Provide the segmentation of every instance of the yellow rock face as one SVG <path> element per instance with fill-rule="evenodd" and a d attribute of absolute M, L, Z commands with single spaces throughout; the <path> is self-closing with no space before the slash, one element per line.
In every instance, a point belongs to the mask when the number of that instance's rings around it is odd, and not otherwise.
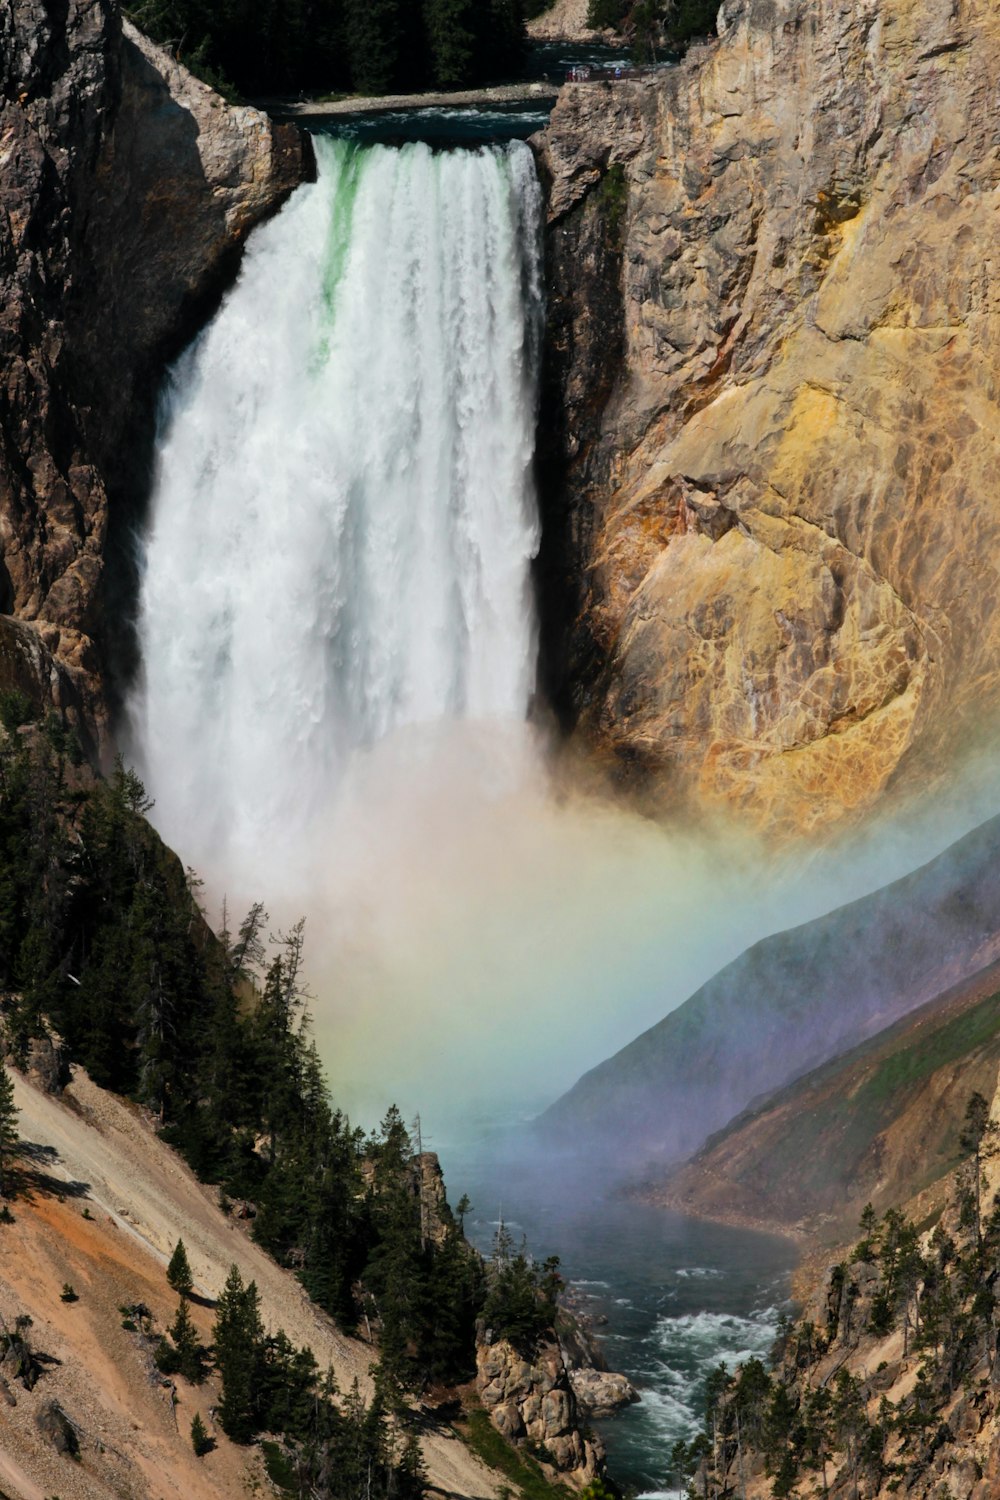
<path fill-rule="evenodd" d="M 822 0 L 805 8 L 792 0 L 727 0 L 721 39 L 660 79 L 617 87 L 614 117 L 600 107 L 600 84 L 566 91 L 546 138 L 553 220 L 583 223 L 599 196 L 582 197 L 611 159 L 622 162 L 630 188 L 620 268 L 625 341 L 624 363 L 592 444 L 569 465 L 570 487 L 587 513 L 580 558 L 589 586 L 578 626 L 595 646 L 601 670 L 582 702 L 581 724 L 612 749 L 653 769 L 665 793 L 704 806 L 734 808 L 757 825 L 780 831 L 820 829 L 870 808 L 887 790 L 949 763 L 977 722 L 1000 706 L 1000 621 L 996 609 L 1000 536 L 1000 298 L 992 268 L 1000 247 L 1000 12 L 986 0 Z"/>

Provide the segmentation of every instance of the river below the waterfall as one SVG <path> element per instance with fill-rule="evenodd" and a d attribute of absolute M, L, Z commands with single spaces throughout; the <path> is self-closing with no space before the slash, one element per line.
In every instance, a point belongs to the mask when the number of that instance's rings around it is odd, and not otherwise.
<path fill-rule="evenodd" d="M 485 1141 L 438 1147 L 452 1203 L 467 1192 L 473 1206 L 465 1222 L 466 1233 L 481 1250 L 489 1252 L 500 1217 L 516 1240 L 526 1236 L 529 1251 L 538 1259 L 557 1254 L 573 1301 L 598 1337 L 611 1369 L 626 1374 L 641 1393 L 641 1401 L 596 1425 L 607 1447 L 610 1473 L 625 1490 L 662 1500 L 677 1493 L 670 1480 L 670 1450 L 679 1437 L 689 1442 L 700 1428 L 705 1378 L 721 1360 L 731 1369 L 752 1355 L 766 1359 L 788 1300 L 797 1250 L 789 1240 L 696 1220 L 644 1204 L 615 1191 L 599 1192 L 584 1165 L 546 1161 L 540 1151 L 508 1154 Z"/>

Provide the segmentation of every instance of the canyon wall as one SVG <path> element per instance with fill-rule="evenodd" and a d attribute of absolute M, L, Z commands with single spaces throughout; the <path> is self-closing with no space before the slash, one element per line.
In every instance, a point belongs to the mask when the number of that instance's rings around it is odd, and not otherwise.
<path fill-rule="evenodd" d="M 1000 299 L 992 273 L 1000 180 L 1000 13 L 986 0 L 724 0 L 718 41 L 692 50 L 681 67 L 639 80 L 567 87 L 536 147 L 549 187 L 550 331 L 541 457 L 548 506 L 541 578 L 550 685 L 565 722 L 578 726 L 624 778 L 699 809 L 724 809 L 779 833 L 817 830 L 864 812 L 891 787 L 926 784 L 995 713 L 1000 697 L 1000 626 L 995 609 L 999 533 Z"/>
<path fill-rule="evenodd" d="M 909 1210 L 922 1221 L 940 1197 L 940 1182 L 963 1156 L 961 1141 L 969 1098 L 976 1090 L 990 1098 L 996 1089 L 1000 1055 L 1000 970 L 995 966 L 939 997 L 859 1047 L 828 1062 L 734 1119 L 676 1173 L 647 1189 L 649 1200 L 695 1216 L 798 1230 L 831 1245 L 851 1238 L 867 1202 L 880 1213 L 921 1196 L 920 1211 Z"/>
<path fill-rule="evenodd" d="M 664 1165 L 685 1159 L 740 1112 L 932 1001 L 939 1006 L 946 991 L 966 990 L 991 969 L 990 994 L 999 982 L 1000 944 L 996 915 L 1000 900 L 1000 817 L 991 819 L 905 878 L 799 927 L 764 938 L 710 978 L 695 994 L 624 1048 L 588 1072 L 535 1123 L 545 1147 L 602 1160 L 616 1176 L 651 1163 L 654 1182 L 662 1179 Z M 790 1131 L 788 1141 L 797 1148 L 803 1134 Z"/>
<path fill-rule="evenodd" d="M 275 125 L 254 109 L 230 107 L 122 21 L 114 0 L 70 0 L 62 6 L 20 0 L 0 13 L 0 614 L 0 689 L 13 686 L 60 708 L 97 742 L 106 738 L 111 654 L 123 650 L 123 612 L 131 597 L 131 531 L 147 485 L 156 397 L 165 364 L 191 336 L 234 271 L 241 243 L 254 224 L 277 207 L 310 170 L 310 157 L 297 128 Z M 115 615 L 113 633 L 103 619 Z"/>

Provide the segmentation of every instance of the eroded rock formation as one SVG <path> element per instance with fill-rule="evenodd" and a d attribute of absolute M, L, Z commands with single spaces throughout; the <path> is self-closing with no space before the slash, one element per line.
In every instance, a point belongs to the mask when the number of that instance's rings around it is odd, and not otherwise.
<path fill-rule="evenodd" d="M 186 342 L 233 270 L 240 245 L 254 223 L 274 209 L 310 168 L 298 129 L 274 124 L 252 108 L 231 108 L 121 21 L 115 0 L 70 0 L 60 7 L 20 0 L 0 11 L 0 670 L 0 687 L 15 685 L 50 700 L 100 736 L 106 727 L 108 645 L 101 618 L 114 597 L 116 559 L 128 556 L 128 533 L 146 485 L 156 393 L 165 362 Z"/>
<path fill-rule="evenodd" d="M 477 1352 L 477 1388 L 481 1401 L 498 1431 L 511 1442 L 521 1445 L 559 1474 L 582 1486 L 603 1472 L 603 1449 L 598 1440 L 582 1434 L 577 1399 L 558 1342 L 543 1343 L 529 1359 L 505 1339 L 493 1343 L 480 1345 Z"/>
<path fill-rule="evenodd" d="M 639 1394 L 627 1377 L 622 1374 L 594 1369 L 569 1370 L 569 1378 L 579 1408 L 587 1418 L 600 1418 L 610 1416 L 623 1408 L 640 1400 Z"/>
<path fill-rule="evenodd" d="M 653 79 L 566 88 L 538 148 L 548 178 L 552 307 L 544 446 L 550 525 L 543 559 L 550 669 L 565 714 L 623 765 L 653 771 L 669 797 L 736 810 L 756 824 L 783 831 L 818 829 L 866 809 L 908 771 L 944 765 L 1000 700 L 1000 625 L 995 608 L 1000 527 L 1000 299 L 991 270 L 1000 179 L 1000 14 L 989 0 L 724 0 L 719 39 Z"/>

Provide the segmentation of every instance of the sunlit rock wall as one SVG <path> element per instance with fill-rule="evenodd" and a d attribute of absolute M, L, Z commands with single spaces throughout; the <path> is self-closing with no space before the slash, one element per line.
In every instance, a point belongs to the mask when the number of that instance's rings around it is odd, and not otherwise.
<path fill-rule="evenodd" d="M 1000 13 L 989 0 L 725 0 L 719 41 L 694 50 L 679 68 L 636 82 L 566 88 L 538 148 L 549 181 L 550 341 L 543 450 L 549 527 L 543 561 L 548 672 L 561 711 L 622 769 L 666 800 L 737 811 L 753 823 L 782 832 L 814 830 L 867 810 L 894 784 L 913 785 L 950 762 L 1000 700 L 1000 620 L 995 609 L 1000 531 L 1000 298 L 993 269 L 1000 221 Z"/>

